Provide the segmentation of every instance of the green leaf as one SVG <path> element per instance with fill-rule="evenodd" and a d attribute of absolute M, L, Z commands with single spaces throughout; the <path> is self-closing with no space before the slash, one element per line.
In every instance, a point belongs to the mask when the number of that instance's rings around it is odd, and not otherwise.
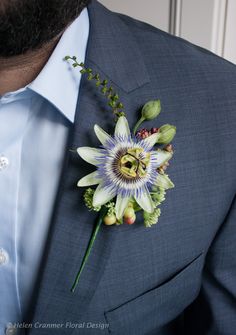
<path fill-rule="evenodd" d="M 125 108 L 124 107 L 122 103 L 120 101 L 118 104 L 117 102 L 116 108 L 121 109 Z"/>
<path fill-rule="evenodd" d="M 108 80 L 103 80 L 102 83 L 103 86 L 106 86 L 108 82 Z"/>
<path fill-rule="evenodd" d="M 109 104 L 110 107 L 115 108 L 116 107 L 116 103 L 114 101 L 110 101 Z"/>
<path fill-rule="evenodd" d="M 106 86 L 105 88 L 104 86 L 101 90 L 102 93 L 105 94 L 106 94 L 107 90 Z"/>
<path fill-rule="evenodd" d="M 111 97 L 111 98 L 113 101 L 117 101 L 119 98 L 118 94 L 116 94 Z"/>

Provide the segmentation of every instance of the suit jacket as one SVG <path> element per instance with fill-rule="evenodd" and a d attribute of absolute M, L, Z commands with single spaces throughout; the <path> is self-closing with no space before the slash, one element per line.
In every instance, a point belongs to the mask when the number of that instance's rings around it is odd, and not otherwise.
<path fill-rule="evenodd" d="M 106 104 L 105 99 L 85 77 L 82 81 L 75 122 L 70 138 L 50 232 L 34 297 L 25 321 L 30 322 L 34 325 L 27 333 L 31 335 L 58 334 L 62 335 L 91 334 L 169 335 L 182 334 L 232 335 L 236 333 L 236 207 L 234 198 L 236 182 L 236 69 L 234 65 L 209 52 L 139 21 L 109 11 L 94 0 L 88 7 L 91 25 L 85 66 L 92 68 L 111 81 L 125 106 L 129 122 L 133 126 L 143 105 L 149 100 L 160 98 L 163 110 L 156 123 L 150 122 L 147 127 L 171 123 L 177 125 L 177 135 L 174 141 L 175 154 L 168 172 L 177 187 L 167 193 L 167 200 L 162 206 L 162 215 L 158 224 L 149 229 L 144 227 L 141 215 L 135 224 L 109 227 L 102 226 L 75 293 L 71 293 L 70 289 L 81 263 L 97 217 L 96 213 L 88 212 L 82 200 L 84 190 L 76 187 L 77 180 L 95 169 L 69 150 L 81 146 L 98 146 L 98 142 L 93 133 L 93 125 L 97 123 L 109 132 L 113 133 L 113 118 Z M 59 330 L 51 324 L 63 324 Z"/>

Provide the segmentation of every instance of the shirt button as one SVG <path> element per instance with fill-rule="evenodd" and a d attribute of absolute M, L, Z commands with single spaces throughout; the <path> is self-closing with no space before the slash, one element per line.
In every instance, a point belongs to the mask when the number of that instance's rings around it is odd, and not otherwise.
<path fill-rule="evenodd" d="M 0 248 L 0 266 L 6 264 L 8 260 L 8 255 L 6 251 L 4 249 Z"/>
<path fill-rule="evenodd" d="M 0 171 L 4 169 L 9 165 L 9 161 L 7 157 L 3 156 L 0 156 Z"/>
<path fill-rule="evenodd" d="M 15 327 L 11 324 L 10 324 L 6 327 L 5 334 L 6 335 L 16 335 L 17 333 L 17 328 Z"/>

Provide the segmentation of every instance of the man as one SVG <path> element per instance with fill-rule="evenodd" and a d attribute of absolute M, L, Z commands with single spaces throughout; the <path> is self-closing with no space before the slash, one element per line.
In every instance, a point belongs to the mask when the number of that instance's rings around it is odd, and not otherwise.
<path fill-rule="evenodd" d="M 162 335 L 171 334 L 233 335 L 236 331 L 236 260 L 235 256 L 236 212 L 235 201 L 236 133 L 236 71 L 235 66 L 206 51 L 133 19 L 109 11 L 95 1 L 65 0 L 61 1 L 25 0 L 2 0 L 0 6 L 0 249 L 0 334 L 24 333 L 29 334 L 134 334 Z M 91 129 L 95 123 L 112 132 L 112 116 L 109 112 L 104 98 L 99 94 L 93 84 L 80 75 L 78 68 L 73 69 L 62 59 L 68 54 L 77 58 L 112 83 L 124 105 L 130 124 L 134 125 L 140 108 L 149 100 L 161 99 L 162 111 L 157 123 L 171 123 L 177 126 L 178 132 L 174 142 L 175 156 L 169 169 L 176 186 L 167 196 L 159 223 L 151 228 L 144 228 L 141 216 L 134 225 L 102 226 L 76 291 L 72 293 L 70 289 L 85 253 L 97 216 L 87 210 L 82 200 L 83 190 L 76 188 L 77 181 L 93 169 L 72 151 L 79 146 L 98 146 Z"/>

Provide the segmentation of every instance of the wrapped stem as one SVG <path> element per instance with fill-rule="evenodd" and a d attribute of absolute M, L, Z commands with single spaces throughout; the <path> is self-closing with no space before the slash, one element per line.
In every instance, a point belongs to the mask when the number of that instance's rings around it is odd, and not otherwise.
<path fill-rule="evenodd" d="M 91 238 L 90 240 L 86 251 L 80 268 L 76 276 L 75 280 L 71 289 L 71 293 L 72 291 L 74 293 L 78 284 L 83 270 L 87 262 L 93 246 L 98 233 L 104 218 L 107 212 L 107 208 L 103 206 L 100 212 L 100 214 L 96 225 Z"/>

